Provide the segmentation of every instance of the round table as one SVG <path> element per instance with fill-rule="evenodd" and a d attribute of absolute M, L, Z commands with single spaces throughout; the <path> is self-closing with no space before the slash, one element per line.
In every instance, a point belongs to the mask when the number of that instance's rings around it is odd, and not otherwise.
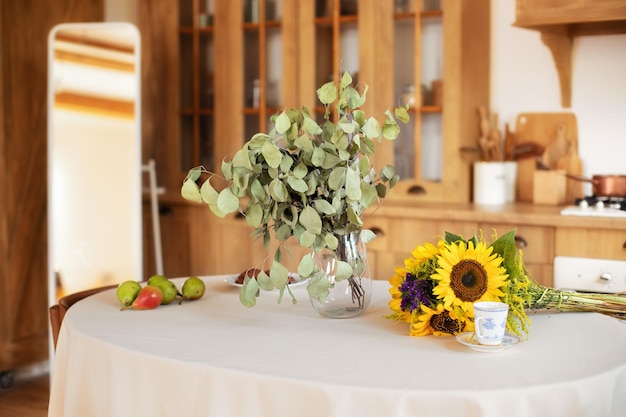
<path fill-rule="evenodd" d="M 75 304 L 66 315 L 61 329 L 53 368 L 49 416 L 112 416 L 321 417 L 486 416 L 529 417 L 626 416 L 626 325 L 616 319 L 593 313 L 532 312 L 529 338 L 501 352 L 479 353 L 457 342 L 454 337 L 408 337 L 408 325 L 388 319 L 388 282 L 375 280 L 373 300 L 365 315 L 352 319 L 328 319 L 317 315 L 310 304 L 304 285 L 293 289 L 298 301 L 294 305 L 287 294 L 280 305 L 275 293 L 263 293 L 254 308 L 247 309 L 239 303 L 238 290 L 224 281 L 228 276 L 203 277 L 208 287 L 203 299 L 141 311 L 121 311 L 114 290 L 102 292 Z M 182 286 L 182 278 L 174 281 Z"/>

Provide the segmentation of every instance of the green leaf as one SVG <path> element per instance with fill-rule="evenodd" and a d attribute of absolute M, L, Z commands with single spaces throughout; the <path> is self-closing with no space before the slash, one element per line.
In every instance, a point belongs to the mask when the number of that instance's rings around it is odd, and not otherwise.
<path fill-rule="evenodd" d="M 322 133 L 322 128 L 309 116 L 305 116 L 303 119 L 303 126 L 302 126 L 305 132 L 311 135 L 318 135 Z"/>
<path fill-rule="evenodd" d="M 323 149 L 319 148 L 315 148 L 312 155 L 311 162 L 314 166 L 319 167 L 323 164 L 326 154 Z"/>
<path fill-rule="evenodd" d="M 318 213 L 312 206 L 307 206 L 301 211 L 299 220 L 300 224 L 309 232 L 315 234 L 321 234 L 322 223 L 321 219 Z"/>
<path fill-rule="evenodd" d="M 328 296 L 329 290 L 333 285 L 330 281 L 326 276 L 326 274 L 321 271 L 309 277 L 309 282 L 307 286 L 307 291 L 310 296 L 320 302 L 324 302 Z"/>
<path fill-rule="evenodd" d="M 333 103 L 337 98 L 337 90 L 333 81 L 329 81 L 318 89 L 317 90 L 317 95 L 322 104 L 327 105 Z"/>
<path fill-rule="evenodd" d="M 297 270 L 300 277 L 305 278 L 309 277 L 313 272 L 315 268 L 314 261 L 311 253 L 303 256 L 299 263 Z"/>
<path fill-rule="evenodd" d="M 300 234 L 299 241 L 300 246 L 305 248 L 309 248 L 312 247 L 314 242 L 317 235 L 307 231 L 304 231 L 304 232 Z"/>
<path fill-rule="evenodd" d="M 347 213 L 349 222 L 358 226 L 362 226 L 363 222 L 356 210 L 351 206 L 348 206 Z"/>
<path fill-rule="evenodd" d="M 279 202 L 284 202 L 288 200 L 288 191 L 284 183 L 276 177 L 270 184 L 270 193 L 273 199 Z"/>
<path fill-rule="evenodd" d="M 379 123 L 374 117 L 370 117 L 362 128 L 361 130 L 365 136 L 370 139 L 376 139 L 380 137 L 382 132 Z"/>
<path fill-rule="evenodd" d="M 223 160 L 221 164 L 221 171 L 225 179 L 230 181 L 233 177 L 233 171 L 232 162 Z"/>
<path fill-rule="evenodd" d="M 338 166 L 333 168 L 329 176 L 328 181 L 328 186 L 333 190 L 337 190 L 343 187 L 346 181 L 346 167 L 342 166 Z"/>
<path fill-rule="evenodd" d="M 181 195 L 184 199 L 198 203 L 202 202 L 202 199 L 198 185 L 194 182 L 196 181 L 191 179 L 186 179 L 183 183 L 181 190 Z"/>
<path fill-rule="evenodd" d="M 381 178 L 386 182 L 390 180 L 396 175 L 395 170 L 395 168 L 391 165 L 386 165 L 381 171 Z"/>
<path fill-rule="evenodd" d="M 344 89 L 349 86 L 352 82 L 352 77 L 348 71 L 344 71 L 342 75 L 342 77 L 340 81 L 340 88 L 343 89 Z"/>
<path fill-rule="evenodd" d="M 257 200 L 261 202 L 265 201 L 266 194 L 263 186 L 259 180 L 255 178 L 252 182 L 250 186 L 250 190 L 253 197 Z"/>
<path fill-rule="evenodd" d="M 317 199 L 313 201 L 313 204 L 315 208 L 318 212 L 322 214 L 331 215 L 336 213 L 333 207 L 327 200 L 321 199 Z"/>
<path fill-rule="evenodd" d="M 354 133 L 355 131 L 355 126 L 354 124 L 350 122 L 346 122 L 342 123 L 341 122 L 337 124 L 341 129 L 344 132 L 348 134 Z"/>
<path fill-rule="evenodd" d="M 368 229 L 363 229 L 361 232 L 360 237 L 363 243 L 366 244 L 375 239 L 377 236 L 372 230 Z"/>
<path fill-rule="evenodd" d="M 335 278 L 336 281 L 340 281 L 351 277 L 353 273 L 353 269 L 350 264 L 344 261 L 338 260 L 337 261 L 337 268 Z"/>
<path fill-rule="evenodd" d="M 301 162 L 293 169 L 293 174 L 296 178 L 303 179 L 304 179 L 308 172 L 308 169 L 305 163 Z"/>
<path fill-rule="evenodd" d="M 270 291 L 274 289 L 275 287 L 269 276 L 264 272 L 266 271 L 261 270 L 258 274 L 256 279 L 258 283 L 260 288 L 265 291 Z"/>
<path fill-rule="evenodd" d="M 198 179 L 199 179 L 203 171 L 203 167 L 194 167 L 188 171 L 188 173 L 185 179 L 186 182 L 186 180 L 190 180 L 194 182 Z"/>
<path fill-rule="evenodd" d="M 269 142 L 265 142 L 262 147 L 261 152 L 267 163 L 270 167 L 275 168 L 279 168 L 282 158 L 282 154 L 278 148 L 273 143 Z"/>
<path fill-rule="evenodd" d="M 217 207 L 223 212 L 227 214 L 237 211 L 239 207 L 239 201 L 237 197 L 233 193 L 230 188 L 224 188 L 219 194 L 217 200 Z"/>
<path fill-rule="evenodd" d="M 306 135 L 300 135 L 302 136 L 298 136 L 295 140 L 295 145 L 302 150 L 308 152 L 313 152 L 314 148 L 312 142 L 308 136 Z"/>
<path fill-rule="evenodd" d="M 282 134 L 286 132 L 291 126 L 291 122 L 287 114 L 284 111 L 280 113 L 280 114 L 276 119 L 275 125 L 276 131 L 280 134 Z"/>
<path fill-rule="evenodd" d="M 233 168 L 243 167 L 249 170 L 252 170 L 252 166 L 249 159 L 248 154 L 248 150 L 245 145 L 238 151 L 237 151 L 231 162 Z"/>
<path fill-rule="evenodd" d="M 395 140 L 399 134 L 400 133 L 400 129 L 395 120 L 391 121 L 387 121 L 384 123 L 383 130 L 383 136 L 386 138 L 390 140 Z"/>
<path fill-rule="evenodd" d="M 247 223 L 252 227 L 256 227 L 260 225 L 262 221 L 263 215 L 263 210 L 259 204 L 250 204 L 247 209 L 245 215 Z"/>
<path fill-rule="evenodd" d="M 404 123 L 408 123 L 410 121 L 410 117 L 408 111 L 408 104 L 407 106 L 403 106 L 396 108 L 394 112 L 396 117 L 402 122 Z"/>
<path fill-rule="evenodd" d="M 306 193 L 308 189 L 308 186 L 306 182 L 302 179 L 297 178 L 291 175 L 287 177 L 287 182 L 291 188 L 295 191 L 303 193 Z"/>
<path fill-rule="evenodd" d="M 259 286 L 257 280 L 246 277 L 245 279 L 239 295 L 240 301 L 244 306 L 249 308 L 254 306 L 256 303 L 256 298 L 259 294 Z"/>
<path fill-rule="evenodd" d="M 376 187 L 370 184 L 361 181 L 361 195 L 360 202 L 365 208 L 369 207 L 376 201 L 378 197 L 378 193 Z"/>
<path fill-rule="evenodd" d="M 287 156 L 283 157 L 280 163 L 280 167 L 281 171 L 285 172 L 289 172 L 294 162 L 292 158 Z"/>
<path fill-rule="evenodd" d="M 338 156 L 328 152 L 325 152 L 325 155 L 324 160 L 322 164 L 322 168 L 326 169 L 330 169 L 342 163 L 341 159 Z"/>
<path fill-rule="evenodd" d="M 375 185 L 377 192 L 379 198 L 386 198 L 387 188 L 383 183 L 379 183 Z"/>
<path fill-rule="evenodd" d="M 330 233 L 326 233 L 325 238 L 325 242 L 327 247 L 331 250 L 335 250 L 338 246 L 338 240 L 337 238 L 334 234 Z"/>
<path fill-rule="evenodd" d="M 358 171 L 351 167 L 347 169 L 346 176 L 346 194 L 349 199 L 357 201 L 361 199 L 362 194 L 360 185 L 361 183 L 361 178 Z"/>
<path fill-rule="evenodd" d="M 217 205 L 217 199 L 219 195 L 217 191 L 213 187 L 207 179 L 203 184 L 200 190 L 202 196 L 202 200 L 204 200 L 208 205 L 213 214 L 223 219 L 226 215 Z"/>
<path fill-rule="evenodd" d="M 285 223 L 283 223 L 277 230 L 276 228 L 275 235 L 276 239 L 280 241 L 284 241 L 288 239 L 288 238 L 292 236 L 293 229 L 292 228 L 289 224 Z"/>
<path fill-rule="evenodd" d="M 288 281 L 288 270 L 285 266 L 278 262 L 274 261 L 271 266 L 270 271 L 270 278 L 275 287 L 279 289 L 283 288 L 287 285 Z"/>

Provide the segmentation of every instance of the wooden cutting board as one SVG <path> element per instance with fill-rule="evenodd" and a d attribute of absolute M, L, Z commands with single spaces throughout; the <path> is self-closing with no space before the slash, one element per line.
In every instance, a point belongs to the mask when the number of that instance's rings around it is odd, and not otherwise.
<path fill-rule="evenodd" d="M 564 125 L 565 136 L 570 143 L 569 152 L 558 161 L 557 168 L 562 169 L 569 174 L 582 175 L 582 162 L 579 157 L 578 150 L 578 133 L 576 116 L 572 113 L 521 113 L 516 117 L 515 134 L 515 143 L 534 142 L 546 147 L 556 139 L 558 125 Z M 522 201 L 532 201 L 533 191 L 532 177 L 534 170 L 534 161 L 519 160 L 518 165 L 518 174 L 517 191 L 518 199 Z M 566 183 L 566 202 L 571 203 L 576 198 L 582 196 L 583 182 L 569 179 Z"/>

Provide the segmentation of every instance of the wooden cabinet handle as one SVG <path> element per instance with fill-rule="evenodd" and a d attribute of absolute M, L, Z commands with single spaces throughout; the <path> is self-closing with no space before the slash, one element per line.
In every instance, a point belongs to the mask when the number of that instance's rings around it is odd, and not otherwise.
<path fill-rule="evenodd" d="M 625 240 L 622 246 L 623 249 L 626 249 L 626 242 Z"/>
<path fill-rule="evenodd" d="M 528 245 L 527 241 L 522 237 L 518 236 L 515 236 L 515 244 L 518 249 L 522 249 L 527 247 Z"/>
<path fill-rule="evenodd" d="M 380 237 L 385 236 L 385 233 L 382 228 L 375 226 L 369 229 L 375 234 Z"/>
<path fill-rule="evenodd" d="M 426 192 L 425 188 L 419 185 L 412 185 L 407 191 L 408 194 L 422 195 L 427 193 Z"/>

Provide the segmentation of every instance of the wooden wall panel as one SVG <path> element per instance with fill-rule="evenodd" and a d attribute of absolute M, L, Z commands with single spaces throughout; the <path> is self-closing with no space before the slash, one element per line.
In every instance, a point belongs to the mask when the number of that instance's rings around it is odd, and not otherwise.
<path fill-rule="evenodd" d="M 47 166 L 47 39 L 50 29 L 57 23 L 76 21 L 97 21 L 103 19 L 103 0 L 57 0 L 50 2 L 31 0 L 0 0 L 0 25 L 2 32 L 0 43 L 0 104 L 2 111 L 0 123 L 0 292 L 2 299 L 0 306 L 0 371 L 8 370 L 47 358 L 48 351 L 47 246 L 47 178 L 46 174 Z"/>

